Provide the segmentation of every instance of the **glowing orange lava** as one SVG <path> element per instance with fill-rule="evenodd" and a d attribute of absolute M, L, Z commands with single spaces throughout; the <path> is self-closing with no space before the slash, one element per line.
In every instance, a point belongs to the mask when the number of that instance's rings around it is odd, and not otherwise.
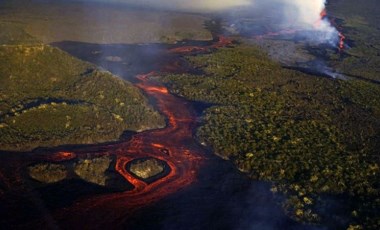
<path fill-rule="evenodd" d="M 166 88 L 158 85 L 154 82 L 149 80 L 149 76 L 153 76 L 154 72 L 149 74 L 136 76 L 140 81 L 137 86 L 150 96 L 156 98 L 158 110 L 168 118 L 168 124 L 166 128 L 146 132 L 135 135 L 130 141 L 116 145 L 113 152 L 108 152 L 117 156 L 115 170 L 134 186 L 132 190 L 120 193 L 101 195 L 78 201 L 75 205 L 59 212 L 58 218 L 67 221 L 73 222 L 78 226 L 79 219 L 90 219 L 94 213 L 101 213 L 105 210 L 109 210 L 113 213 L 111 218 L 103 217 L 101 221 L 105 223 L 113 222 L 115 219 L 124 218 L 132 213 L 134 210 L 150 204 L 189 185 L 196 180 L 196 173 L 201 165 L 203 157 L 202 150 L 194 147 L 190 149 L 183 143 L 187 140 L 192 138 L 192 130 L 195 124 L 193 115 L 188 109 L 185 103 L 181 99 L 170 94 Z M 133 160 L 146 157 L 153 157 L 166 162 L 171 169 L 168 175 L 149 184 L 133 176 L 127 169 L 127 164 Z"/>
<path fill-rule="evenodd" d="M 136 210 L 153 203 L 188 186 L 196 181 L 198 171 L 205 157 L 202 148 L 197 145 L 188 145 L 189 141 L 193 141 L 193 131 L 196 119 L 194 113 L 189 109 L 186 101 L 170 94 L 167 88 L 149 79 L 157 73 L 152 72 L 135 76 L 138 81 L 135 85 L 150 97 L 154 99 L 156 107 L 167 120 L 166 128 L 148 131 L 137 134 L 127 141 L 99 147 L 85 147 L 74 152 L 62 151 L 52 154 L 41 153 L 34 160 L 59 162 L 76 158 L 103 155 L 113 156 L 116 158 L 115 169 L 123 178 L 133 185 L 133 189 L 123 192 L 92 196 L 79 199 L 71 206 L 60 209 L 53 213 L 54 219 L 65 226 L 73 226 L 88 229 L 113 226 L 114 227 Z M 127 166 L 134 159 L 153 157 L 165 162 L 170 169 L 167 175 L 151 183 L 140 180 L 128 171 Z M 202 47 L 192 46 L 175 48 L 167 51 L 176 53 L 205 51 L 215 48 L 219 48 L 231 44 L 232 40 L 220 36 L 217 42 L 208 46 Z"/>
<path fill-rule="evenodd" d="M 320 14 L 320 18 L 322 19 L 326 17 L 327 16 L 327 12 L 326 9 L 323 9 Z"/>
<path fill-rule="evenodd" d="M 52 161 L 58 162 L 62 161 L 71 160 L 75 158 L 76 158 L 76 154 L 74 152 L 70 152 L 62 151 L 63 152 L 58 152 L 51 155 L 47 157 L 47 160 Z"/>
<path fill-rule="evenodd" d="M 157 92 L 165 94 L 168 94 L 169 93 L 167 89 L 168 88 L 163 87 L 151 86 L 152 87 L 147 87 L 145 90 L 148 92 Z"/>
<path fill-rule="evenodd" d="M 156 148 L 164 148 L 164 145 L 156 143 L 152 143 L 152 146 Z"/>
<path fill-rule="evenodd" d="M 340 37 L 339 44 L 339 50 L 343 50 L 345 45 L 345 38 L 346 38 L 340 31 L 339 33 L 339 39 Z"/>
<path fill-rule="evenodd" d="M 231 39 L 224 36 L 218 36 L 217 40 L 218 41 L 213 44 L 209 46 L 202 47 L 196 46 L 186 46 L 174 48 L 169 50 L 170 53 L 181 53 L 200 52 L 208 51 L 212 48 L 219 48 L 227 46 L 233 43 Z"/>
<path fill-rule="evenodd" d="M 232 44 L 233 40 L 229 38 L 224 36 L 219 35 L 221 36 L 218 36 L 218 42 L 217 42 L 210 47 L 214 48 L 219 48 L 227 46 Z"/>

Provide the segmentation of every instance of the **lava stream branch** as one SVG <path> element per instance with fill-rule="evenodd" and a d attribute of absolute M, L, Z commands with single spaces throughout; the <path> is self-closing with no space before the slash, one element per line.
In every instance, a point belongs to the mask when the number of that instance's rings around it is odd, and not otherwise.
<path fill-rule="evenodd" d="M 138 81 L 135 85 L 156 102 L 155 106 L 167 120 L 167 124 L 165 128 L 147 131 L 137 134 L 127 141 L 101 146 L 94 146 L 84 147 L 74 151 L 59 151 L 52 153 L 31 154 L 32 159 L 22 165 L 23 169 L 29 164 L 39 162 L 46 162 L 59 163 L 96 156 L 111 156 L 115 159 L 114 170 L 134 187 L 130 190 L 83 197 L 77 199 L 74 203 L 67 207 L 55 210 L 52 214 L 58 223 L 64 226 L 74 226 L 78 228 L 97 228 L 111 224 L 115 225 L 122 219 L 124 220 L 134 213 L 134 211 L 158 201 L 167 196 L 187 187 L 197 180 L 197 173 L 205 159 L 204 152 L 199 145 L 189 143 L 193 142 L 193 130 L 196 124 L 195 114 L 184 99 L 172 95 L 166 87 L 151 79 L 152 76 L 157 76 L 155 72 L 136 76 Z M 138 177 L 129 171 L 128 166 L 132 161 L 145 158 L 154 158 L 166 163 L 168 169 L 165 175 L 149 183 Z M 175 64 L 183 53 L 203 52 L 230 45 L 233 41 L 221 36 L 213 44 L 206 46 L 197 46 L 179 47 L 167 51 L 177 58 L 172 60 Z M 23 174 L 21 170 L 17 171 L 18 177 Z M 40 225 L 42 221 L 34 223 Z"/>

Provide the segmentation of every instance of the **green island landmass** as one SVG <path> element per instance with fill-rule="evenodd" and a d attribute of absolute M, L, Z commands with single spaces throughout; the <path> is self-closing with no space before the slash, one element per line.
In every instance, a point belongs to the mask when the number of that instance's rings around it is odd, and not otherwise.
<path fill-rule="evenodd" d="M 193 66 L 204 71 L 203 75 L 179 74 L 164 75 L 163 82 L 169 86 L 171 92 L 191 100 L 210 103 L 212 106 L 203 112 L 203 122 L 195 134 L 201 143 L 210 147 L 219 155 L 234 162 L 239 169 L 255 179 L 264 180 L 273 182 L 272 192 L 287 194 L 283 206 L 285 211 L 296 220 L 316 223 L 331 218 L 337 218 L 333 212 L 327 214 L 321 210 L 329 205 L 329 196 L 347 196 L 347 203 L 343 212 L 351 219 L 351 227 L 364 225 L 376 229 L 379 225 L 380 217 L 378 211 L 380 206 L 379 191 L 379 166 L 378 162 L 380 143 L 380 86 L 368 82 L 356 80 L 336 80 L 308 75 L 283 68 L 278 64 L 268 59 L 264 53 L 253 46 L 241 44 L 231 48 L 223 48 L 214 53 L 187 57 Z"/>
<path fill-rule="evenodd" d="M 129 171 L 140 178 L 144 179 L 148 179 L 152 177 L 156 176 L 165 171 L 165 166 L 164 162 L 154 158 L 148 158 L 146 159 L 140 159 L 136 161 L 131 163 L 129 167 Z"/>
<path fill-rule="evenodd" d="M 149 105 L 147 100 L 137 88 L 108 72 L 99 69 L 93 65 L 75 58 L 56 48 L 41 43 L 23 31 L 20 26 L 8 23 L 1 23 L 0 29 L 0 150 L 17 151 L 28 151 L 38 147 L 48 147 L 66 144 L 90 144 L 117 140 L 124 131 L 141 131 L 154 128 L 163 127 L 165 123 L 164 118 Z"/>
<path fill-rule="evenodd" d="M 110 189 L 116 191 L 124 191 L 131 188 L 131 184 L 122 178 L 123 177 L 114 170 L 115 158 L 107 156 L 96 156 L 98 157 L 84 158 L 79 158 L 73 161 L 59 162 L 55 163 L 49 162 L 37 163 L 28 167 L 27 172 L 31 179 L 35 187 L 42 187 L 60 182 L 62 183 L 75 180 Z"/>

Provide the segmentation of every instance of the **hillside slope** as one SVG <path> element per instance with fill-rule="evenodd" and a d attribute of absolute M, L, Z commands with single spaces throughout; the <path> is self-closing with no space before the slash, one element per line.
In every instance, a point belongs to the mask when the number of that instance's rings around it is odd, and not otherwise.
<path fill-rule="evenodd" d="M 0 23 L 0 150 L 26 151 L 41 146 L 53 146 L 65 144 L 89 144 L 117 140 L 124 130 L 139 131 L 165 126 L 164 119 L 150 106 L 141 92 L 130 84 L 104 71 L 99 70 L 93 65 L 79 60 L 56 48 L 38 42 L 15 25 Z"/>

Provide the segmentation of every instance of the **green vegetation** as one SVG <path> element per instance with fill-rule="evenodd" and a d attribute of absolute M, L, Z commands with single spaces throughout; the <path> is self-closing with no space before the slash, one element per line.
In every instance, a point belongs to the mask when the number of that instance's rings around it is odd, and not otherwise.
<path fill-rule="evenodd" d="M 210 54 L 187 58 L 193 65 L 204 70 L 204 75 L 194 75 L 186 74 L 165 76 L 163 80 L 173 92 L 190 100 L 208 102 L 214 105 L 203 113 L 203 123 L 197 131 L 197 137 L 201 143 L 212 147 L 217 154 L 234 162 L 237 167 L 255 179 L 264 180 L 273 182 L 272 191 L 284 194 L 286 198 L 283 202 L 283 206 L 288 215 L 297 220 L 315 223 L 338 223 L 337 219 L 348 218 L 352 228 L 364 226 L 369 229 L 376 229 L 380 227 L 379 169 L 380 129 L 380 86 L 362 81 L 345 81 L 316 77 L 285 69 L 272 62 L 260 51 L 250 46 L 242 45 L 233 48 L 225 48 Z M 339 214 L 329 207 L 331 199 L 335 197 L 344 197 L 344 210 Z"/>
<path fill-rule="evenodd" d="M 32 185 L 36 187 L 43 187 L 49 184 L 60 182 L 67 183 L 71 183 L 74 181 L 80 181 L 100 186 L 115 191 L 123 191 L 131 189 L 133 186 L 118 173 L 113 168 L 115 163 L 115 159 L 109 156 L 94 156 L 96 157 L 84 158 L 79 158 L 74 160 L 57 163 L 48 162 L 31 165 L 27 169 L 28 176 L 34 180 L 40 182 L 40 183 Z"/>
<path fill-rule="evenodd" d="M 339 54 L 331 55 L 332 63 L 336 68 L 345 73 L 380 82 L 380 64 L 380 58 L 379 54 L 380 50 L 380 28 L 379 23 L 380 19 L 379 12 L 378 1 L 374 0 L 366 0 L 359 4 L 354 0 L 347 0 L 343 1 L 332 1 L 329 5 L 329 10 L 333 16 L 343 20 L 339 23 L 341 28 L 339 28 L 347 38 L 347 40 L 352 47 L 344 50 L 343 59 L 339 59 Z"/>
<path fill-rule="evenodd" d="M 108 157 L 98 157 L 100 158 L 86 159 L 80 159 L 74 166 L 74 170 L 75 174 L 79 176 L 82 179 L 88 182 L 96 184 L 103 186 L 105 186 L 107 181 L 111 178 L 106 173 L 106 172 L 109 168 L 112 161 L 112 159 Z"/>
<path fill-rule="evenodd" d="M 57 164 L 46 163 L 43 163 L 28 167 L 28 172 L 31 178 L 43 183 L 55 183 L 63 180 L 66 179 L 68 173 L 65 166 Z"/>
<path fill-rule="evenodd" d="M 0 150 L 8 150 L 25 151 L 41 146 L 53 146 L 65 144 L 87 144 L 117 140 L 124 130 L 139 131 L 165 126 L 164 119 L 148 105 L 147 101 L 138 89 L 107 72 L 98 70 L 95 66 L 79 60 L 56 48 L 36 42 L 16 27 L 10 24 L 0 24 L 0 94 Z"/>
<path fill-rule="evenodd" d="M 24 30 L 18 25 L 3 23 L 0 22 L 0 29 L 1 27 L 0 34 L 0 45 L 16 45 L 20 44 L 29 45 L 36 45 L 40 43 L 34 38 L 28 34 L 24 32 Z"/>
<path fill-rule="evenodd" d="M 148 179 L 157 175 L 163 172 L 165 168 L 165 165 L 160 161 L 154 158 L 148 158 L 150 159 L 138 160 L 137 161 L 132 163 L 129 169 L 134 175 L 143 179 Z"/>

